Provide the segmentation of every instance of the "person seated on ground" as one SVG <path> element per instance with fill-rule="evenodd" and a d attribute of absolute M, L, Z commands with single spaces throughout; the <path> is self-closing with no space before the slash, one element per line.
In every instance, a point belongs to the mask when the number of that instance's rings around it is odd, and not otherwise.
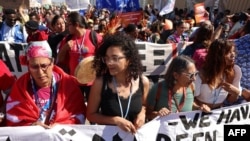
<path fill-rule="evenodd" d="M 50 47 L 47 41 L 38 41 L 36 42 L 31 42 L 26 51 L 26 56 L 22 56 L 21 59 L 22 64 L 26 63 L 28 67 L 28 72 L 24 74 L 17 80 L 12 89 L 7 99 L 6 108 L 6 126 L 22 126 L 39 125 L 45 128 L 51 128 L 55 124 L 83 124 L 85 121 L 86 106 L 84 100 L 84 98 L 78 86 L 79 84 L 75 78 L 67 74 L 61 69 L 53 64 L 52 52 Z"/>
<path fill-rule="evenodd" d="M 0 126 L 5 126 L 4 118 L 5 114 L 5 105 L 6 100 L 5 100 L 11 90 L 12 87 L 16 80 L 16 77 L 11 73 L 9 69 L 6 65 L 3 60 L 0 60 L 0 69 L 1 67 L 0 74 L 0 113 L 2 116 L 0 118 Z"/>
<path fill-rule="evenodd" d="M 193 81 L 195 81 L 197 72 L 195 66 L 194 62 L 191 58 L 187 56 L 182 55 L 175 58 L 174 58 L 170 64 L 163 80 L 153 85 L 149 92 L 147 100 L 147 119 L 150 120 L 158 116 L 163 116 L 167 115 L 171 113 L 190 111 L 192 111 L 193 104 L 194 98 L 194 86 Z"/>
<path fill-rule="evenodd" d="M 242 76 L 241 68 L 237 65 L 235 63 L 236 52 L 235 45 L 230 41 L 223 39 L 218 39 L 213 41 L 208 50 L 208 55 L 207 53 L 206 59 L 199 73 L 195 82 L 195 97 L 194 108 L 199 109 L 205 112 L 210 112 L 211 110 L 219 108 L 223 106 L 223 102 L 226 100 L 231 103 L 235 102 L 238 98 L 241 92 L 240 80 Z"/>
<path fill-rule="evenodd" d="M 142 74 L 142 66 L 139 54 L 137 49 L 133 38 L 128 35 L 124 33 L 117 32 L 117 33 L 111 35 L 107 35 L 103 42 L 96 52 L 93 66 L 96 72 L 96 78 L 91 88 L 90 94 L 87 106 L 87 117 L 89 121 L 97 124 L 114 125 L 119 126 L 123 130 L 128 132 L 135 133 L 137 129 L 144 125 L 146 116 L 146 108 L 145 110 L 147 94 L 149 89 L 149 81 L 147 77 Z"/>

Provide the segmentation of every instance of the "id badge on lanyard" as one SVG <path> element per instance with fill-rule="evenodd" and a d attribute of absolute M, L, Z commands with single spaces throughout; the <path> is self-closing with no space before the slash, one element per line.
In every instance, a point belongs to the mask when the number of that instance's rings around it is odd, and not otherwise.
<path fill-rule="evenodd" d="M 85 52 L 85 48 L 84 44 L 85 36 L 86 33 L 85 33 L 82 38 L 81 43 L 80 45 L 77 40 L 78 39 L 75 40 L 76 42 L 77 49 L 79 53 L 78 63 L 82 61 L 83 57 L 83 55 Z"/>

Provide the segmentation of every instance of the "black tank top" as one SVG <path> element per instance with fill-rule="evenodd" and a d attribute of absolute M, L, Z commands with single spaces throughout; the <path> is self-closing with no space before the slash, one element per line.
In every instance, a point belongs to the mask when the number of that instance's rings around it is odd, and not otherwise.
<path fill-rule="evenodd" d="M 103 81 L 103 85 L 101 102 L 100 107 L 101 112 L 103 115 L 112 116 L 120 116 L 121 118 L 121 113 L 119 103 L 117 96 L 117 93 L 113 93 L 112 90 L 113 89 L 110 89 L 104 79 Z M 132 93 L 131 102 L 129 108 L 128 114 L 126 118 L 128 120 L 132 122 L 133 124 L 134 119 L 135 119 L 142 108 L 142 99 L 143 89 L 143 85 L 140 78 L 139 87 L 133 95 Z M 129 97 L 127 98 L 120 97 L 120 99 L 124 115 L 126 113 L 128 106 Z"/>

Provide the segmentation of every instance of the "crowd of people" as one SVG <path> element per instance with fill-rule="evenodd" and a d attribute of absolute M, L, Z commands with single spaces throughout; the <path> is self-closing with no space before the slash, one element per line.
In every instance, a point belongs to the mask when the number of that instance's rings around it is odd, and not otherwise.
<path fill-rule="evenodd" d="M 154 9 L 152 5 L 148 5 L 142 10 L 143 18 L 137 23 L 122 23 L 118 13 L 112 13 L 106 9 L 99 10 L 92 6 L 83 14 L 77 11 L 69 12 L 65 7 L 35 8 L 30 8 L 26 14 L 21 7 L 17 10 L 5 8 L 2 22 L 0 22 L 0 41 L 5 41 L 11 43 L 28 43 L 24 56 L 20 56 L 21 64 L 27 66 L 28 71 L 19 78 L 15 77 L 1 59 L 0 84 L 1 93 L 0 103 L 2 115 L 0 121 L 2 126 L 20 126 L 39 125 L 49 129 L 55 124 L 85 124 L 86 119 L 92 124 L 115 125 L 127 132 L 135 133 L 141 126 L 158 116 L 166 116 L 172 113 L 184 112 L 199 110 L 206 112 L 223 107 L 250 101 L 250 69 L 249 65 L 250 29 L 250 11 L 230 14 L 230 9 L 219 13 L 216 9 L 205 16 L 210 19 L 199 23 L 195 21 L 193 12 L 186 9 L 175 9 L 170 13 L 160 17 L 158 9 Z M 151 77 L 143 74 L 143 66 L 136 43 L 141 41 L 161 44 L 193 42 L 171 61 L 162 79 L 150 83 Z M 95 73 L 95 78 L 85 83 L 81 83 L 75 75 L 79 64 L 84 64 L 88 57 L 93 57 L 91 67 Z"/>

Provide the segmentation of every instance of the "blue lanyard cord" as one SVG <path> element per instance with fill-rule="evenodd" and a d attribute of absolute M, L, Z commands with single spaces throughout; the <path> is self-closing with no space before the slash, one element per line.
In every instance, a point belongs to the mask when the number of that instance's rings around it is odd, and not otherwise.
<path fill-rule="evenodd" d="M 54 74 L 53 73 L 52 79 L 51 90 L 50 95 L 50 99 L 46 102 L 44 106 L 41 106 L 41 105 L 38 101 L 39 98 L 37 92 L 35 84 L 33 79 L 30 75 L 31 80 L 32 88 L 34 94 L 35 100 L 36 105 L 40 108 L 40 116 L 39 120 L 42 116 L 43 118 L 43 112 L 44 112 L 50 108 L 51 108 L 51 106 L 54 99 L 55 101 L 56 93 L 56 82 Z"/>
<path fill-rule="evenodd" d="M 217 101 L 220 94 L 220 92 L 222 88 L 223 87 L 220 87 L 218 92 L 217 94 L 216 90 L 217 89 L 213 90 L 213 94 L 214 98 L 213 101 L 213 105 L 214 105 L 216 101 Z"/>
<path fill-rule="evenodd" d="M 219 89 L 217 94 L 216 90 L 217 89 L 213 90 L 213 94 L 214 98 L 213 101 L 213 105 L 214 105 L 216 101 L 217 101 L 221 91 L 222 88 L 221 85 Z M 223 82 L 225 80 L 225 76 L 223 76 Z"/>
<path fill-rule="evenodd" d="M 130 107 L 131 100 L 132 94 L 132 84 L 131 82 L 130 92 L 129 99 L 127 107 L 126 113 L 124 116 L 123 111 L 123 110 L 120 99 L 119 95 L 118 91 L 117 93 L 117 96 L 118 100 L 121 113 L 121 117 L 124 118 L 126 118 L 128 114 Z M 116 90 L 117 91 L 117 83 L 115 78 L 113 76 L 113 84 Z"/>

